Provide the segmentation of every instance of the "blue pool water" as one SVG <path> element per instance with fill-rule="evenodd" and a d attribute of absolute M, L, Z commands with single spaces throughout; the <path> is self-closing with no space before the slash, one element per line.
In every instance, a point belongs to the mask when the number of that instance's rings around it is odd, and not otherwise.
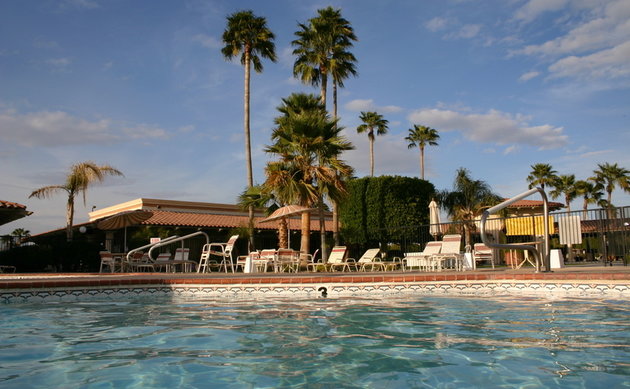
<path fill-rule="evenodd" d="M 373 299 L 318 299 L 295 301 L 286 299 L 225 302 L 171 299 L 33 304 L 0 305 L 0 388 L 359 388 L 610 388 L 630 387 L 630 308 L 626 301 L 554 300 L 517 297 L 504 298 L 380 297 Z"/>

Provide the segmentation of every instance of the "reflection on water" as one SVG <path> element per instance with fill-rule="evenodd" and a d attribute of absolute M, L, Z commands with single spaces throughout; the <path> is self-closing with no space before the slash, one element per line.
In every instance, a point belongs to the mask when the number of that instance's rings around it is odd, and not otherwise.
<path fill-rule="evenodd" d="M 107 382 L 109 387 L 324 387 L 347 388 L 372 387 L 398 388 L 419 387 L 618 387 L 630 383 L 630 309 L 625 302 L 588 300 L 549 300 L 537 298 L 447 298 L 441 297 L 395 298 L 371 299 L 318 299 L 298 301 L 284 299 L 226 302 L 195 300 L 133 300 L 124 302 L 66 303 L 39 305 L 5 305 L 0 307 L 2 337 L 0 341 L 0 387 L 103 387 Z"/>

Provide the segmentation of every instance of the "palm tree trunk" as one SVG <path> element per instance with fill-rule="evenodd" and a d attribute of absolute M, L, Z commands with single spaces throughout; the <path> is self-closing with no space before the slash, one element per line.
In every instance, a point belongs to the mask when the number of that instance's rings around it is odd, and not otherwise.
<path fill-rule="evenodd" d="M 288 245 L 288 224 L 287 219 L 284 217 L 280 219 L 279 232 L 278 230 L 279 240 L 279 248 L 289 248 Z"/>
<path fill-rule="evenodd" d="M 318 206 L 320 233 L 320 245 L 322 256 L 322 261 L 325 262 L 327 261 L 326 238 L 326 235 L 324 215 L 324 203 L 322 198 L 320 198 Z"/>
<path fill-rule="evenodd" d="M 70 194 L 67 201 L 66 224 L 66 231 L 67 241 L 69 242 L 73 240 L 73 228 L 72 230 L 74 211 L 74 195 Z"/>
<path fill-rule="evenodd" d="M 250 139 L 250 69 L 251 63 L 250 52 L 251 48 L 247 48 L 244 50 L 245 58 L 244 95 L 244 123 L 245 141 L 246 157 L 247 179 L 248 188 L 253 187 L 253 174 L 251 150 Z M 249 230 L 249 242 L 248 246 L 249 251 L 254 251 L 254 209 L 251 204 L 248 208 L 248 214 L 249 220 L 248 224 Z"/>
<path fill-rule="evenodd" d="M 327 73 L 323 71 L 322 70 L 321 77 L 321 85 L 320 96 L 320 100 L 324 106 L 324 109 L 326 109 L 326 104 L 327 84 Z"/>
<path fill-rule="evenodd" d="M 421 146 L 420 149 L 420 159 L 421 175 L 421 179 L 424 180 L 424 147 Z"/>
<path fill-rule="evenodd" d="M 585 196 L 583 203 L 583 219 L 585 219 L 587 218 L 588 200 Z"/>
<path fill-rule="evenodd" d="M 370 176 L 373 177 L 374 175 L 374 139 L 370 139 L 370 160 L 371 172 Z"/>
<path fill-rule="evenodd" d="M 333 76 L 333 117 L 335 120 L 336 122 L 337 116 L 337 83 Z"/>
<path fill-rule="evenodd" d="M 339 220 L 338 209 L 338 205 L 337 201 L 333 200 L 332 199 L 333 209 L 333 233 L 334 245 L 337 246 L 340 244 L 339 229 Z"/>
<path fill-rule="evenodd" d="M 310 254 L 310 212 L 303 212 L 301 215 L 301 239 L 300 252 L 303 254 Z"/>

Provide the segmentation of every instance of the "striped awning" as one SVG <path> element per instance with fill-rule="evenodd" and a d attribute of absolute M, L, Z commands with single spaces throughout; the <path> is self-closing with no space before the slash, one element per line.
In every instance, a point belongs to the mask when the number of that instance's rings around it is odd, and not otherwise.
<path fill-rule="evenodd" d="M 505 219 L 506 231 L 506 235 L 511 236 L 522 236 L 527 235 L 531 236 L 544 234 L 544 216 L 541 215 L 537 216 L 533 216 Z M 554 220 L 553 216 L 548 216 L 549 226 L 549 232 L 553 234 L 554 228 Z"/>

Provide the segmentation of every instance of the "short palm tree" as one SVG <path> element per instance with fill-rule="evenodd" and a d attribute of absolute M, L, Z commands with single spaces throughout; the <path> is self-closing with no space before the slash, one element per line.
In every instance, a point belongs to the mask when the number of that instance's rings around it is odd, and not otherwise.
<path fill-rule="evenodd" d="M 488 184 L 483 181 L 472 179 L 468 170 L 463 167 L 457 170 L 452 191 L 442 191 L 438 195 L 440 205 L 447 210 L 451 220 L 462 222 L 465 234 L 465 245 L 471 245 L 471 235 L 475 228 L 475 219 L 482 214 L 483 210 L 499 203 L 502 201 L 501 197 L 494 193 Z"/>
<path fill-rule="evenodd" d="M 255 185 L 244 190 L 238 197 L 238 205 L 244 209 L 249 209 L 249 207 L 264 209 L 267 215 L 269 215 L 279 208 L 280 204 L 276 195 L 274 194 L 272 189 L 264 185 Z M 278 230 L 278 248 L 288 248 L 288 226 L 287 219 L 283 217 L 280 220 L 280 224 Z"/>
<path fill-rule="evenodd" d="M 616 164 L 605 163 L 603 164 L 598 164 L 598 168 L 594 172 L 594 176 L 590 178 L 597 186 L 603 189 L 607 192 L 607 201 L 608 207 L 612 208 L 612 193 L 615 189 L 618 186 L 626 191 L 630 191 L 630 171 Z"/>
<path fill-rule="evenodd" d="M 341 134 L 342 128 L 328 116 L 323 105 L 314 95 L 294 94 L 283 100 L 282 105 L 277 108 L 281 115 L 274 120 L 277 126 L 273 131 L 272 137 L 273 144 L 267 147 L 265 151 L 278 156 L 280 160 L 269 162 L 265 171 L 267 178 L 264 185 L 281 191 L 283 200 L 288 204 L 297 204 L 309 207 L 318 207 L 320 212 L 320 229 L 322 258 L 327 259 L 325 247 L 325 228 L 323 216 L 324 208 L 324 198 L 339 200 L 346 194 L 345 183 L 342 177 L 350 175 L 353 169 L 338 157 L 343 151 L 352 149 L 352 145 Z M 310 243 L 310 213 L 302 213 L 302 232 L 301 251 L 308 254 Z"/>
<path fill-rule="evenodd" d="M 425 179 L 424 169 L 425 165 L 424 160 L 424 150 L 427 145 L 432 146 L 438 146 L 437 142 L 440 138 L 437 130 L 426 126 L 414 125 L 412 129 L 409 129 L 409 135 L 404 139 L 409 142 L 408 147 L 410 149 L 416 147 L 420 148 L 420 161 L 421 179 Z"/>
<path fill-rule="evenodd" d="M 589 204 L 597 204 L 601 200 L 603 196 L 603 192 L 594 183 L 584 180 L 578 180 L 575 184 L 576 192 L 576 196 L 583 196 L 583 218 L 587 218 L 587 210 Z"/>
<path fill-rule="evenodd" d="M 226 59 L 231 60 L 240 55 L 240 60 L 245 72 L 244 81 L 244 119 L 245 149 L 247 173 L 247 187 L 253 187 L 253 174 L 250 137 L 250 76 L 252 63 L 255 71 L 259 73 L 263 71 L 262 58 L 276 62 L 275 45 L 273 41 L 275 37 L 272 31 L 267 27 L 265 18 L 255 16 L 251 10 L 235 12 L 227 17 L 227 26 L 222 36 L 224 46 L 221 51 Z M 249 207 L 250 248 L 253 248 L 253 223 L 254 215 L 253 208 Z"/>
<path fill-rule="evenodd" d="M 102 182 L 107 175 L 111 175 L 124 176 L 120 171 L 108 165 L 98 165 L 90 161 L 73 164 L 71 167 L 70 172 L 66 177 L 66 182 L 62 185 L 55 185 L 47 186 L 37 189 L 30 194 L 29 198 L 35 197 L 38 198 L 48 198 L 60 191 L 68 194 L 66 218 L 66 232 L 67 240 L 71 241 L 73 237 L 73 233 L 72 229 L 74 213 L 74 205 L 75 197 L 81 193 L 85 205 L 86 201 L 86 193 L 89 186 L 96 182 Z"/>
<path fill-rule="evenodd" d="M 387 133 L 388 129 L 388 120 L 384 119 L 383 116 L 375 112 L 361 112 L 360 117 L 363 123 L 357 127 L 357 133 L 367 133 L 370 144 L 370 176 L 374 176 L 374 147 L 375 135 L 383 135 Z"/>
<path fill-rule="evenodd" d="M 537 164 L 531 165 L 532 170 L 526 179 L 529 184 L 530 189 L 536 186 L 540 186 L 543 191 L 545 190 L 545 185 L 552 186 L 557 178 L 556 172 L 550 164 L 537 163 Z"/>
<path fill-rule="evenodd" d="M 567 208 L 567 212 L 571 212 L 570 206 L 570 202 L 576 197 L 577 193 L 576 186 L 575 175 L 571 174 L 572 175 L 561 175 L 557 177 L 553 184 L 554 188 L 550 193 L 550 194 L 554 199 L 564 195 L 565 203 Z"/>

